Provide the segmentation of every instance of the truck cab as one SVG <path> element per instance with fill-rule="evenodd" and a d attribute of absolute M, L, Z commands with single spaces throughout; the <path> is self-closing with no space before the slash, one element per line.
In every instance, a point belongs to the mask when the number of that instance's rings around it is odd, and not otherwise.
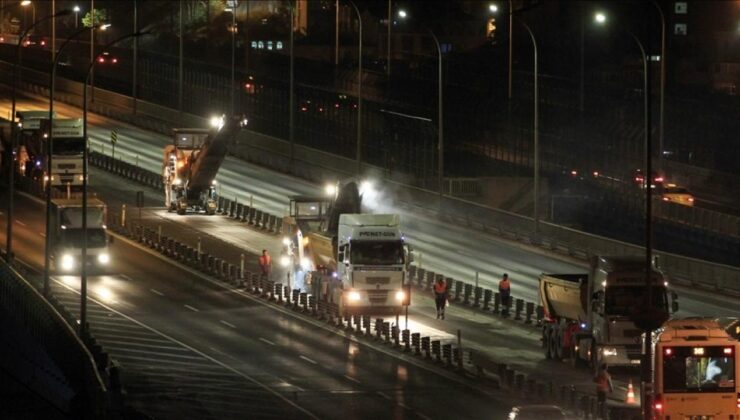
<path fill-rule="evenodd" d="M 62 274 L 69 274 L 78 273 L 82 264 L 82 251 L 85 240 L 82 219 L 82 204 L 80 198 L 70 199 L 52 199 L 51 226 L 51 257 L 56 270 Z M 100 199 L 90 198 L 87 202 L 87 237 L 86 266 L 105 271 L 111 262 L 106 223 L 106 206 Z"/>

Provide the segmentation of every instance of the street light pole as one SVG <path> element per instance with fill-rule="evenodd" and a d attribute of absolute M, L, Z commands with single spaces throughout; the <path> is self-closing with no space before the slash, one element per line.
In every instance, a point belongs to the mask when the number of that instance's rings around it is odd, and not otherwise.
<path fill-rule="evenodd" d="M 335 66 L 338 66 L 339 62 L 339 20 L 340 14 L 339 10 L 340 3 L 339 5 L 339 0 L 336 0 L 335 3 L 335 61 Z"/>
<path fill-rule="evenodd" d="M 666 29 L 665 16 L 661 7 L 656 0 L 651 0 L 652 3 L 658 11 L 661 19 L 661 45 L 660 68 L 660 92 L 659 115 L 658 142 L 659 140 L 658 167 L 658 171 L 664 171 L 663 157 L 664 145 L 664 113 L 665 91 L 666 67 Z M 648 171 L 648 176 L 652 176 Z"/>
<path fill-rule="evenodd" d="M 178 104 L 179 118 L 181 122 L 183 118 L 183 74 L 184 70 L 183 35 L 183 0 L 179 0 L 179 60 L 178 83 Z"/>
<path fill-rule="evenodd" d="M 15 173 L 13 152 L 16 146 L 16 132 L 17 126 L 15 122 L 15 118 L 17 97 L 17 90 L 16 85 L 18 69 L 20 67 L 21 53 L 21 46 L 23 41 L 33 28 L 44 21 L 69 14 L 70 10 L 63 10 L 43 18 L 38 21 L 34 21 L 21 35 L 18 40 L 16 47 L 16 61 L 12 72 L 11 95 L 11 130 L 10 153 L 9 151 L 10 161 L 8 167 L 9 172 L 8 181 L 8 193 L 6 223 L 6 252 L 8 264 L 13 261 L 13 253 L 12 232 L 14 212 L 14 179 Z"/>
<path fill-rule="evenodd" d="M 231 37 L 231 75 L 230 98 L 230 113 L 233 117 L 234 114 L 235 106 L 234 102 L 235 98 L 235 37 L 237 28 L 236 27 L 236 4 L 234 4 L 234 8 L 232 10 Z"/>
<path fill-rule="evenodd" d="M 513 4 L 512 0 L 509 0 L 509 5 L 508 9 L 509 13 L 509 35 L 508 58 L 508 98 L 510 102 L 512 98 L 512 90 L 513 68 Z"/>
<path fill-rule="evenodd" d="M 650 75 L 648 62 L 644 46 L 634 33 L 627 31 L 639 47 L 643 63 L 643 91 L 644 131 L 645 177 L 645 269 L 647 292 L 645 311 L 649 312 L 652 306 L 652 226 L 652 157 L 651 153 L 652 147 L 650 129 L 651 124 L 649 82 Z M 642 395 L 642 410 L 644 419 L 652 419 L 652 405 L 650 395 L 645 391 L 652 380 L 652 348 L 651 344 L 652 330 L 647 328 L 644 335 L 641 385 Z"/>
<path fill-rule="evenodd" d="M 80 291 L 80 321 L 79 334 L 81 335 L 86 331 L 87 325 L 87 269 L 86 265 L 87 255 L 87 201 L 88 157 L 87 116 L 88 105 L 87 96 L 87 90 L 83 89 L 83 136 L 85 143 L 83 154 L 82 213 L 82 227 L 83 233 L 82 237 Z M 121 37 L 111 42 L 104 46 L 103 52 L 107 50 L 114 45 L 126 39 L 134 37 L 138 37 L 150 33 L 148 32 L 135 32 Z M 85 83 L 88 81 L 98 57 L 93 57 L 89 64 L 86 74 Z"/>
<path fill-rule="evenodd" d="M 133 47 L 132 89 L 132 114 L 136 116 L 137 109 L 137 105 L 138 83 L 137 79 L 138 71 L 138 37 L 135 37 Z M 134 11 L 133 22 L 133 31 L 134 33 L 138 32 L 138 0 L 133 0 Z"/>
<path fill-rule="evenodd" d="M 293 168 L 295 149 L 295 138 L 294 140 L 295 125 L 294 84 L 295 84 L 294 77 L 295 79 L 294 70 L 294 37 L 295 7 L 293 0 L 289 0 L 290 8 L 290 26 L 289 24 L 290 31 L 289 35 L 290 53 L 290 58 L 289 95 L 289 130 L 290 152 L 289 168 Z"/>
<path fill-rule="evenodd" d="M 56 69 L 61 53 L 69 43 L 87 30 L 104 29 L 108 26 L 100 26 L 87 27 L 74 33 L 71 37 L 64 41 L 54 59 L 51 68 L 49 86 L 49 114 L 48 118 L 49 124 L 49 131 L 47 139 L 47 165 L 46 169 L 48 180 L 45 193 L 46 211 L 45 259 L 44 260 L 44 276 L 43 291 L 45 296 L 49 296 L 50 292 L 50 263 L 52 228 L 51 223 L 52 219 L 51 214 L 52 165 L 54 130 L 54 103 L 55 83 Z"/>
<path fill-rule="evenodd" d="M 536 235 L 539 231 L 539 184 L 540 176 L 539 153 L 539 124 L 538 75 L 538 51 L 535 37 L 530 27 L 522 20 L 518 18 L 518 22 L 522 24 L 527 31 L 532 41 L 534 54 L 534 134 L 534 148 L 533 152 L 534 156 L 534 194 L 533 211 L 534 229 Z"/>
<path fill-rule="evenodd" d="M 392 0 L 388 0 L 387 37 L 387 64 L 386 62 L 387 77 L 390 78 L 391 68 L 391 41 L 392 19 Z"/>
<path fill-rule="evenodd" d="M 438 39 L 432 30 L 429 30 L 429 33 L 434 40 L 438 55 L 438 141 L 437 145 L 438 155 L 437 179 L 438 183 L 438 191 L 441 207 L 444 191 L 444 141 L 443 96 L 443 59 L 441 47 Z"/>
<path fill-rule="evenodd" d="M 357 7 L 354 2 L 350 0 L 349 2 L 357 13 L 358 21 L 359 38 L 358 47 L 358 99 L 357 118 L 356 157 L 356 172 L 358 176 L 361 174 L 362 150 L 362 84 L 363 80 L 362 75 L 363 70 L 362 59 L 362 17 Z"/>

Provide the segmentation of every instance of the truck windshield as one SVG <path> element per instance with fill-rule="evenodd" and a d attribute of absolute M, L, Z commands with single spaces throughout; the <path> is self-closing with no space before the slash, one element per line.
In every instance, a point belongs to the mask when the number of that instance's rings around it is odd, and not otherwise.
<path fill-rule="evenodd" d="M 712 346 L 714 347 L 671 347 L 671 355 L 663 354 L 663 387 L 665 393 L 676 393 L 681 392 L 692 393 L 715 392 L 735 392 L 735 366 L 734 357 L 724 354 L 724 349 L 729 347 Z M 703 355 L 694 355 L 701 352 Z"/>
<path fill-rule="evenodd" d="M 56 136 L 53 140 L 53 155 L 81 155 L 84 151 L 84 142 L 83 138 L 56 138 Z"/>
<path fill-rule="evenodd" d="M 351 244 L 350 260 L 352 264 L 361 265 L 395 265 L 404 263 L 404 255 L 403 246 L 401 241 L 352 241 Z"/>
<path fill-rule="evenodd" d="M 609 315 L 626 316 L 630 315 L 633 310 L 642 304 L 647 288 L 643 286 L 631 285 L 633 286 L 611 286 L 607 288 L 605 300 L 606 306 L 606 313 Z M 653 286 L 653 306 L 668 311 L 665 288 L 661 286 Z"/>
<path fill-rule="evenodd" d="M 88 229 L 87 242 L 87 246 L 90 248 L 97 248 L 106 246 L 106 239 L 105 230 L 101 228 L 95 229 Z M 76 248 L 81 248 L 83 245 L 83 238 L 82 229 L 67 229 L 63 231 L 63 239 L 64 243 Z"/>

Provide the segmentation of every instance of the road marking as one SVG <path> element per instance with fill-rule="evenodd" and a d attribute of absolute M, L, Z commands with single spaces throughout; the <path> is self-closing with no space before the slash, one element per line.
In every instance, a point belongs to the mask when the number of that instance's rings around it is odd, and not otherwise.
<path fill-rule="evenodd" d="M 185 304 L 184 306 L 189 309 L 195 312 L 199 312 L 200 311 L 196 308 L 192 306 Z"/>
<path fill-rule="evenodd" d="M 16 218 L 16 223 L 22 226 L 26 226 L 26 224 L 17 219 Z"/>
<path fill-rule="evenodd" d="M 120 274 L 119 276 L 125 279 L 125 280 L 132 281 L 133 281 L 133 279 L 127 275 L 125 274 Z"/>
<path fill-rule="evenodd" d="M 401 407 L 408 410 L 412 410 L 412 408 L 403 403 L 398 402 L 397 404 Z"/>
<path fill-rule="evenodd" d="M 317 363 L 317 362 L 305 356 L 301 355 L 299 355 L 299 359 L 300 358 L 308 362 L 316 365 Z"/>
<path fill-rule="evenodd" d="M 275 343 L 269 340 L 262 337 L 260 337 L 259 340 L 273 346 L 277 345 Z"/>
<path fill-rule="evenodd" d="M 46 237 L 45 233 L 41 232 L 39 232 L 39 234 L 40 236 L 45 238 Z"/>
<path fill-rule="evenodd" d="M 226 321 L 222 320 L 220 320 L 221 323 L 235 329 L 237 328 L 236 326 Z"/>
<path fill-rule="evenodd" d="M 361 382 L 355 378 L 352 377 L 347 375 L 343 375 L 345 378 L 356 383 L 360 384 Z"/>
<path fill-rule="evenodd" d="M 392 398 L 388 395 L 384 393 L 381 391 L 377 391 L 376 394 L 388 400 L 392 400 Z"/>
<path fill-rule="evenodd" d="M 164 296 L 164 294 L 163 293 L 158 291 L 155 289 L 150 289 L 150 291 L 160 296 Z"/>

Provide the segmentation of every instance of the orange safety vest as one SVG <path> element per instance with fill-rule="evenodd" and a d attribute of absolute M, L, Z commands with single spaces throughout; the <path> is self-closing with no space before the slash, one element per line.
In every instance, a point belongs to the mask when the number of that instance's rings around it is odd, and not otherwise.
<path fill-rule="evenodd" d="M 599 371 L 594 379 L 598 391 L 607 393 L 610 389 L 609 384 L 610 378 L 609 374 L 605 371 Z"/>
<path fill-rule="evenodd" d="M 499 289 L 503 291 L 503 290 L 507 291 L 510 290 L 510 281 L 507 279 L 502 279 L 499 284 Z"/>
<path fill-rule="evenodd" d="M 270 266 L 271 264 L 271 257 L 268 255 L 263 255 L 259 257 L 259 264 L 264 267 Z"/>
<path fill-rule="evenodd" d="M 439 283 L 439 282 L 434 284 L 434 292 L 437 294 L 445 294 L 447 290 L 447 286 L 446 282 Z"/>

